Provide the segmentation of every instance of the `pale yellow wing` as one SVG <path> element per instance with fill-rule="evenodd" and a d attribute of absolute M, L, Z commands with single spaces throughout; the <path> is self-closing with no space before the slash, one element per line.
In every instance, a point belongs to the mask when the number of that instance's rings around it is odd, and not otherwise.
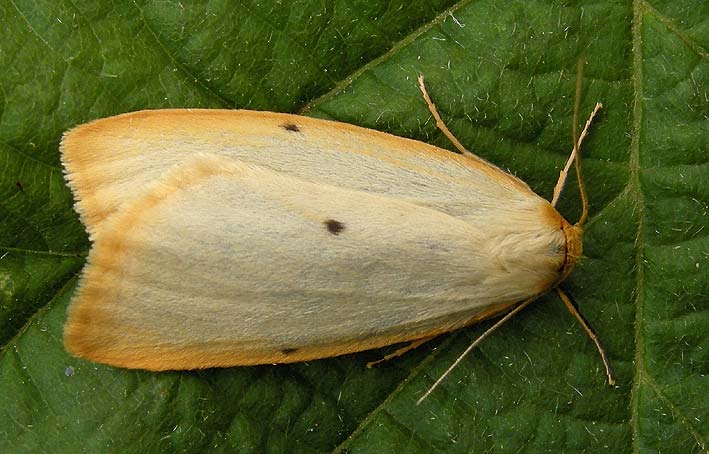
<path fill-rule="evenodd" d="M 510 199 L 537 197 L 523 182 L 491 165 L 423 143 L 347 124 L 279 113 L 232 110 L 158 110 L 131 113 L 95 121 L 69 131 L 61 142 L 62 158 L 69 184 L 75 193 L 77 210 L 91 235 L 95 235 L 101 222 L 124 203 L 140 195 L 149 184 L 160 179 L 170 168 L 196 153 L 207 152 L 255 164 L 309 181 L 385 195 L 427 206 L 460 218 L 478 216 L 468 202 L 475 200 L 478 208 L 493 207 Z"/>
<path fill-rule="evenodd" d="M 484 222 L 467 222 L 440 211 L 387 196 L 306 181 L 259 166 L 217 156 L 197 155 L 179 165 L 143 194 L 127 202 L 105 222 L 91 252 L 77 295 L 70 307 L 65 332 L 66 347 L 75 355 L 118 366 L 159 370 L 297 361 L 358 351 L 454 329 L 485 314 L 544 291 L 557 279 L 564 257 L 565 239 L 557 221 L 550 221 L 547 203 L 536 197 L 508 199 L 506 203 L 471 205 L 478 212 L 485 212 Z"/>

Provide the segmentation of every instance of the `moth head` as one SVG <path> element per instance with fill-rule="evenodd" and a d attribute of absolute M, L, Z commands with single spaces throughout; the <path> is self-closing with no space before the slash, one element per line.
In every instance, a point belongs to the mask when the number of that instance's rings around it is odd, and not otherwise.
<path fill-rule="evenodd" d="M 566 241 L 566 251 L 564 263 L 561 270 L 561 276 L 560 281 L 566 278 L 582 255 L 583 246 L 582 245 L 583 228 L 580 224 L 571 225 L 564 219 L 562 219 L 562 227 Z"/>

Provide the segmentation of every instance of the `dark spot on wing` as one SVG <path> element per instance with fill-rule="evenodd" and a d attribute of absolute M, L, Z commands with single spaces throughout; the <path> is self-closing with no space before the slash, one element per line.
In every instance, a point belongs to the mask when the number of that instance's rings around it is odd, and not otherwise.
<path fill-rule="evenodd" d="M 292 132 L 300 132 L 300 127 L 293 123 L 287 123 L 280 126 L 287 131 Z"/>
<path fill-rule="evenodd" d="M 285 348 L 280 350 L 283 355 L 289 355 L 294 353 L 298 351 L 298 349 L 296 348 Z"/>
<path fill-rule="evenodd" d="M 21 192 L 24 192 L 24 187 L 23 185 L 20 181 L 16 181 L 15 185 L 17 189 Z"/>
<path fill-rule="evenodd" d="M 345 228 L 345 224 L 339 221 L 331 219 L 324 221 L 324 223 L 328 231 L 332 234 L 335 235 L 339 235 Z"/>

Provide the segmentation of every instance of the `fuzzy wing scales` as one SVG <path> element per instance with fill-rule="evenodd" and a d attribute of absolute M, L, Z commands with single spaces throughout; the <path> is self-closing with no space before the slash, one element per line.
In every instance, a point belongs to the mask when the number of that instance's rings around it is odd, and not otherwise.
<path fill-rule="evenodd" d="M 347 124 L 287 114 L 238 110 L 197 110 L 176 109 L 136 112 L 99 120 L 78 127 L 66 133 L 61 146 L 66 175 L 77 201 L 76 207 L 91 236 L 98 231 L 100 224 L 123 205 L 138 196 L 153 183 L 162 179 L 169 170 L 198 153 L 207 152 L 257 165 L 311 182 L 368 192 L 408 201 L 458 217 L 478 215 L 469 204 L 471 199 L 479 201 L 479 207 L 493 206 L 511 199 L 538 198 L 522 181 L 491 165 L 423 143 Z"/>
<path fill-rule="evenodd" d="M 176 166 L 134 199 L 123 203 L 105 222 L 95 242 L 75 300 L 70 307 L 64 336 L 68 349 L 79 356 L 118 366 L 159 370 L 297 361 L 363 350 L 454 329 L 485 312 L 539 294 L 557 278 L 563 255 L 564 233 L 545 220 L 547 208 L 534 197 L 507 203 L 492 213 L 484 201 L 478 206 L 488 216 L 477 222 L 460 219 L 441 211 L 400 198 L 310 181 L 230 158 L 197 154 Z M 533 253 L 522 261 L 513 253 L 499 251 L 516 234 L 514 241 L 527 241 Z M 527 225 L 510 225 L 509 213 L 526 213 Z"/>

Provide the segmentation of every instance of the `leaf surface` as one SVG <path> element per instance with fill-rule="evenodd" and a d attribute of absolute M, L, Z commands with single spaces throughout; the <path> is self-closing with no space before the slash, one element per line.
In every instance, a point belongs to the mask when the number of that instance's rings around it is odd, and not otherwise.
<path fill-rule="evenodd" d="M 709 321 L 708 158 L 709 5 L 701 1 L 418 1 L 106 2 L 0 2 L 0 322 L 0 451 L 229 452 L 705 452 L 709 433 L 707 325 Z M 298 113 L 340 120 L 452 148 L 436 129 L 415 84 L 422 73 L 447 125 L 470 150 L 525 179 L 536 192 L 548 197 L 570 149 L 576 59 L 585 56 L 582 116 L 599 100 L 606 105 L 583 149 L 583 166 L 592 210 L 585 237 L 585 257 L 564 285 L 601 336 L 616 370 L 618 386 L 609 388 L 594 347 L 556 298 L 547 295 L 507 324 L 474 351 L 428 399 L 416 407 L 416 400 L 490 322 L 450 334 L 373 370 L 363 367 L 392 349 L 290 365 L 157 373 L 116 369 L 72 358 L 61 345 L 65 312 L 90 247 L 62 175 L 57 147 L 63 131 L 83 122 L 132 110 L 173 107 L 244 108 Z M 569 184 L 559 208 L 572 222 L 580 216 L 578 191 Z"/>

